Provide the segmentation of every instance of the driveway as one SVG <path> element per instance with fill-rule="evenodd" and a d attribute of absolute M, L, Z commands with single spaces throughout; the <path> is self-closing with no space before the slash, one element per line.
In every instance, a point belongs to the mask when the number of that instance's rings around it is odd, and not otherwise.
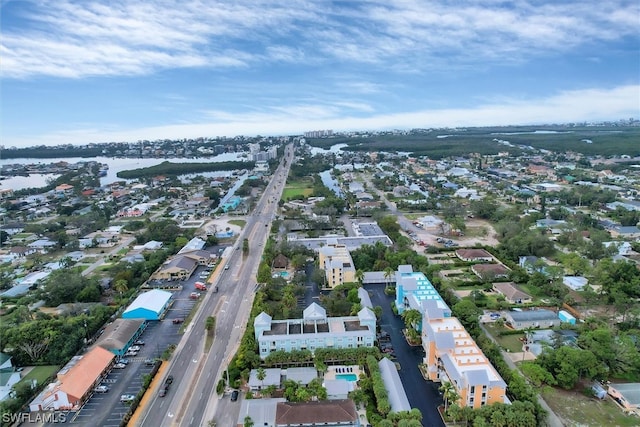
<path fill-rule="evenodd" d="M 367 286 L 373 306 L 381 306 L 383 310 L 380 327 L 389 333 L 393 347 L 397 357 L 395 361 L 401 364 L 399 375 L 411 406 L 420 410 L 423 417 L 422 424 L 426 427 L 443 427 L 444 424 L 437 409 L 443 402 L 438 390 L 439 384 L 424 380 L 418 367 L 422 362 L 424 354 L 422 346 L 410 347 L 402 334 L 404 323 L 399 316 L 395 316 L 391 309 L 393 298 L 384 294 L 384 286 L 380 285 Z"/>

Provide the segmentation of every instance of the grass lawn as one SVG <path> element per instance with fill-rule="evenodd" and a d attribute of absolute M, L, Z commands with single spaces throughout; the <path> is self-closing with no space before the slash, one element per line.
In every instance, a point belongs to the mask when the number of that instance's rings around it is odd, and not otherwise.
<path fill-rule="evenodd" d="M 58 371 L 59 367 L 55 365 L 47 365 L 43 366 L 38 366 L 34 367 L 31 371 L 20 380 L 20 382 L 29 382 L 33 379 L 36 379 L 38 385 L 46 381 L 49 377 L 53 375 Z"/>
<path fill-rule="evenodd" d="M 470 226 L 465 229 L 464 233 L 467 238 L 472 237 L 482 237 L 487 236 L 488 232 L 489 232 L 487 227 L 485 226 Z"/>
<path fill-rule="evenodd" d="M 499 328 L 492 324 L 485 324 L 485 327 L 491 334 L 496 340 L 501 347 L 507 349 L 511 352 L 522 352 L 522 341 L 520 341 L 520 338 L 524 338 L 524 333 L 519 334 L 515 335 L 510 335 L 500 336 L 499 332 L 509 330 L 505 328 Z"/>
<path fill-rule="evenodd" d="M 238 226 L 243 227 L 246 225 L 246 221 L 244 220 L 237 219 L 233 219 L 228 221 L 230 224 Z"/>
<path fill-rule="evenodd" d="M 548 387 L 544 387 L 541 393 L 547 403 L 557 415 L 565 421 L 565 425 L 578 426 L 597 426 L 626 427 L 638 426 L 638 417 L 624 415 L 619 407 L 609 398 L 602 400 L 586 396 L 579 391 L 569 391 Z"/>
<path fill-rule="evenodd" d="M 310 196 L 313 192 L 313 179 L 308 179 L 306 180 L 299 180 L 295 181 L 287 182 L 283 191 L 282 199 L 286 201 L 297 196 L 301 195 L 306 197 Z"/>
<path fill-rule="evenodd" d="M 283 190 L 283 194 L 282 199 L 287 201 L 301 195 L 305 197 L 309 197 L 313 192 L 313 188 L 301 187 L 288 187 Z"/>

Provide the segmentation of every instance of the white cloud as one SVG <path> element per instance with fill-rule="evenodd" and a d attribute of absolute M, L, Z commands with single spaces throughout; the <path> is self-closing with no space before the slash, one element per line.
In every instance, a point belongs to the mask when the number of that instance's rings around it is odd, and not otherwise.
<path fill-rule="evenodd" d="M 583 44 L 637 36 L 637 19 L 640 9 L 638 2 L 619 0 L 600 2 L 579 0 L 567 1 L 532 1 L 502 2 L 491 0 L 456 2 L 443 1 L 394 0 L 329 3 L 325 0 L 254 0 L 218 1 L 187 0 L 177 3 L 168 0 L 130 1 L 126 0 L 92 1 L 55 0 L 39 2 L 24 11 L 21 19 L 6 21 L 1 42 L 4 77 L 21 78 L 42 75 L 72 78 L 100 75 L 141 75 L 168 68 L 210 67 L 215 69 L 255 66 L 277 62 L 371 64 L 386 70 L 416 71 L 435 68 L 442 69 L 485 61 L 521 61 L 530 56 L 554 52 L 567 52 Z M 27 25 L 12 26 L 14 20 Z"/>
<path fill-rule="evenodd" d="M 94 127 L 23 138 L 19 140 L 6 138 L 5 146 L 122 141 L 135 141 L 141 139 L 185 138 L 245 135 L 274 135 L 299 134 L 312 129 L 357 130 L 406 129 L 421 127 L 483 126 L 500 125 L 533 124 L 612 120 L 637 116 L 640 96 L 640 85 L 630 85 L 607 89 L 588 89 L 563 92 L 546 98 L 530 99 L 504 99 L 499 102 L 492 101 L 469 108 L 430 110 L 390 114 L 373 114 L 366 117 L 345 116 L 342 107 L 354 108 L 360 104 L 327 106 L 297 105 L 273 107 L 267 111 L 240 114 L 217 111 L 209 112 L 210 120 L 202 123 L 182 124 L 122 130 L 101 130 Z"/>

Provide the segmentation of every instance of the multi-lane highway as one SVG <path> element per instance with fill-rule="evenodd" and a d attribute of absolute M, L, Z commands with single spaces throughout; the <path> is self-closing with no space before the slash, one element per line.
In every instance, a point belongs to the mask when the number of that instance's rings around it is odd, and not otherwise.
<path fill-rule="evenodd" d="M 261 259 L 263 246 L 268 237 L 271 222 L 275 216 L 277 208 L 293 158 L 293 145 L 285 147 L 285 154 L 252 214 L 248 216 L 246 224 L 236 243 L 224 256 L 225 267 L 221 269 L 212 287 L 218 285 L 219 293 L 209 292 L 188 327 L 170 362 L 165 374 L 174 376 L 174 386 L 167 396 L 154 395 L 141 417 L 138 426 L 206 426 L 208 421 L 215 418 L 219 425 L 236 425 L 237 411 L 218 411 L 218 397 L 215 390 L 217 383 L 237 349 L 249 317 L 256 284 L 256 274 Z M 205 321 L 208 316 L 216 316 L 215 338 L 211 350 L 205 354 L 204 347 Z M 249 251 L 246 255 L 242 249 L 244 238 L 249 241 Z"/>

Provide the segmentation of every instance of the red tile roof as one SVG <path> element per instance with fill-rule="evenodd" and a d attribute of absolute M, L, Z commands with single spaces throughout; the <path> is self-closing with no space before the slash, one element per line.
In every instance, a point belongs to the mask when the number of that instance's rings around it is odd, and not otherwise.
<path fill-rule="evenodd" d="M 64 391 L 69 397 L 71 403 L 73 398 L 79 400 L 90 390 L 97 379 L 106 369 L 112 362 L 115 357 L 113 353 L 100 347 L 95 347 L 81 357 L 78 362 L 65 373 L 59 373 L 58 377 L 61 382 L 60 390 Z"/>

